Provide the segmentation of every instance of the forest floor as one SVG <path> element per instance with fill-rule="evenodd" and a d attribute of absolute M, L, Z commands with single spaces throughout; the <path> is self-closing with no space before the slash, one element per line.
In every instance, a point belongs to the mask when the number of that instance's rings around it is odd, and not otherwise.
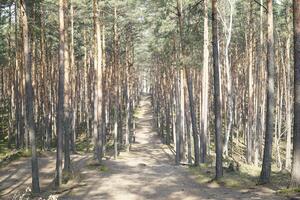
<path fill-rule="evenodd" d="M 140 103 L 137 119 L 136 136 L 136 142 L 132 144 L 130 152 L 121 152 L 117 160 L 107 156 L 104 160 L 101 166 L 93 165 L 92 158 L 92 154 L 89 153 L 72 155 L 73 166 L 75 173 L 75 179 L 69 183 L 59 192 L 53 190 L 53 193 L 59 193 L 57 198 L 67 200 L 86 199 L 90 200 L 95 199 L 107 199 L 111 200 L 116 199 L 125 200 L 156 199 L 199 199 L 204 200 L 208 199 L 215 200 L 233 200 L 240 199 L 247 200 L 251 199 L 278 200 L 282 200 L 286 197 L 276 195 L 274 190 L 260 186 L 248 188 L 228 188 L 221 184 L 205 182 L 201 183 L 196 180 L 200 177 L 195 173 L 186 165 L 176 166 L 174 162 L 174 155 L 168 146 L 162 144 L 158 136 L 153 127 L 153 119 L 150 101 L 148 97 L 144 96 Z M 10 199 L 11 195 L 18 191 L 23 190 L 31 184 L 30 171 L 30 159 L 26 158 L 22 158 L 0 168 L 0 199 Z M 55 153 L 48 153 L 39 158 L 41 187 L 44 193 L 51 193 L 51 190 L 55 167 Z"/>

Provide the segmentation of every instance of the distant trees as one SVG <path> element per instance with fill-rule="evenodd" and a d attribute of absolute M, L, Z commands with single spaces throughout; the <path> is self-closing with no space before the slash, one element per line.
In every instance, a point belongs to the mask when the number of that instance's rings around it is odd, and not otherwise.
<path fill-rule="evenodd" d="M 96 161 L 100 162 L 106 151 L 106 143 L 113 141 L 114 131 L 116 135 L 116 152 L 120 151 L 125 145 L 129 149 L 133 139 L 135 125 L 134 111 L 139 100 L 141 76 L 136 63 L 136 46 L 141 30 L 137 28 L 141 23 L 137 13 L 128 13 L 124 11 L 138 2 L 133 2 L 129 5 L 116 1 L 115 5 L 123 9 L 112 11 L 109 5 L 102 3 L 98 0 L 72 1 L 36 1 L 17 0 L 0 2 L 0 25 L 1 29 L 0 38 L 0 115 L 1 119 L 0 128 L 0 138 L 4 140 L 9 148 L 24 149 L 31 147 L 32 157 L 32 169 L 33 191 L 39 192 L 39 180 L 37 150 L 49 150 L 56 149 L 56 159 L 55 182 L 56 186 L 61 186 L 67 179 L 72 172 L 71 159 L 71 154 L 77 151 L 82 151 L 82 146 L 77 147 L 78 142 L 88 143 L 93 142 Z M 122 128 L 126 124 L 126 134 L 122 135 Z M 110 27 L 116 26 L 116 35 Z M 114 128 L 114 124 L 118 126 L 115 132 Z M 89 144 L 85 150 L 90 151 Z M 103 10 L 110 10 L 104 14 Z M 8 140 L 4 139 L 8 136 Z"/>
<path fill-rule="evenodd" d="M 267 183 L 270 179 L 272 160 L 272 150 L 275 149 L 274 160 L 279 169 L 285 168 L 290 171 L 291 160 L 292 122 L 292 103 L 291 92 L 293 88 L 293 82 L 291 78 L 292 71 L 290 63 L 291 58 L 290 31 L 291 23 L 289 10 L 291 5 L 289 1 L 276 2 L 273 9 L 273 2 L 255 1 L 248 2 L 238 1 L 211 1 L 213 5 L 217 4 L 214 11 L 213 7 L 206 8 L 207 1 L 200 2 L 177 1 L 151 4 L 152 7 L 158 9 L 162 8 L 166 12 L 152 10 L 156 13 L 156 21 L 153 33 L 154 38 L 151 46 L 154 69 L 152 73 L 152 87 L 153 103 L 156 119 L 155 123 L 162 138 L 168 137 L 171 132 L 171 144 L 174 143 L 177 164 L 186 160 L 191 163 L 193 158 L 195 164 L 199 163 L 196 155 L 197 149 L 200 146 L 200 162 L 207 162 L 213 152 L 217 154 L 216 163 L 222 163 L 222 156 L 217 153 L 221 150 L 227 158 L 223 164 L 218 164 L 217 177 L 221 177 L 222 165 L 227 166 L 232 162 L 245 162 L 251 165 L 262 166 L 260 182 Z M 212 39 L 214 46 L 208 43 L 208 22 L 215 23 L 221 21 L 218 25 L 212 24 L 213 35 Z M 180 71 L 181 66 L 185 66 L 185 78 L 186 84 L 182 85 L 183 80 Z M 207 17 L 207 13 L 212 8 L 213 17 L 211 22 Z M 236 153 L 242 149 L 246 154 L 238 159 Z M 190 137 L 194 130 L 199 130 L 195 137 Z M 183 108 L 187 114 L 180 116 Z M 264 38 L 266 32 L 268 37 L 267 43 Z M 171 115 L 171 123 L 166 120 Z M 199 48 L 199 43 L 203 44 L 203 48 Z M 192 124 L 196 120 L 196 129 Z M 214 77 L 215 82 L 211 81 L 210 77 Z M 184 129 L 180 126 L 184 123 Z M 219 71 L 219 76 L 215 73 Z M 286 143 L 284 148 L 282 143 Z M 263 20 L 267 17 L 268 21 Z"/>

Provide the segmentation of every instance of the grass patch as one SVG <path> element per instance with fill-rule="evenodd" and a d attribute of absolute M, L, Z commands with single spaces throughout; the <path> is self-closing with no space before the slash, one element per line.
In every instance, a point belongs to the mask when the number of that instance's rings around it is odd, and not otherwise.
<path fill-rule="evenodd" d="M 203 165 L 196 167 L 192 166 L 189 168 L 192 173 L 192 174 L 196 176 L 196 180 L 197 182 L 202 184 L 207 183 L 213 179 L 214 175 L 214 169 L 208 166 L 208 164 L 203 164 Z"/>
<path fill-rule="evenodd" d="M 101 165 L 99 168 L 100 171 L 103 172 L 108 172 L 109 170 L 109 168 L 107 166 Z"/>
<path fill-rule="evenodd" d="M 135 118 L 139 118 L 142 117 L 142 109 L 139 107 L 137 107 L 134 111 L 133 117 L 134 116 Z"/>
<path fill-rule="evenodd" d="M 252 188 L 256 186 L 260 174 L 261 168 L 250 165 L 245 164 L 241 164 L 238 171 L 233 171 L 229 172 L 225 167 L 223 171 L 224 175 L 221 179 L 217 181 L 213 181 L 215 174 L 215 169 L 213 165 L 209 163 L 207 164 L 203 164 L 198 167 L 189 167 L 192 174 L 196 176 L 196 181 L 201 184 L 212 183 L 231 188 L 239 189 L 243 189 Z M 286 187 L 288 183 L 289 179 L 289 173 L 278 171 L 273 171 L 272 174 L 270 188 L 277 190 Z"/>
<path fill-rule="evenodd" d="M 89 161 L 87 165 L 87 168 L 91 170 L 95 170 L 101 172 L 109 172 L 109 168 L 108 167 L 93 160 L 91 161 Z"/>
<path fill-rule="evenodd" d="M 300 188 L 290 188 L 286 189 L 282 189 L 277 191 L 277 193 L 282 195 L 289 196 L 300 194 Z"/>

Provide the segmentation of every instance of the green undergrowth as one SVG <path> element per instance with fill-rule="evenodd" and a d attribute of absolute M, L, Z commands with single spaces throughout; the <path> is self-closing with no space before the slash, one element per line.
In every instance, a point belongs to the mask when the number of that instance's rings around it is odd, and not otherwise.
<path fill-rule="evenodd" d="M 87 168 L 91 170 L 95 170 L 101 172 L 109 172 L 109 168 L 103 164 L 101 164 L 93 160 L 91 161 L 89 161 L 87 165 Z"/>
<path fill-rule="evenodd" d="M 23 157 L 29 157 L 31 156 L 31 152 L 30 151 L 22 150 L 9 150 L 11 151 L 7 152 L 6 153 L 1 155 L 0 162 L 0 167 L 6 165 L 11 162 L 19 159 Z"/>
<path fill-rule="evenodd" d="M 7 138 L 0 138 L 0 160 L 1 160 L 5 157 L 10 153 L 11 153 L 12 150 L 8 148 L 8 143 Z"/>
<path fill-rule="evenodd" d="M 213 181 L 215 174 L 215 167 L 210 164 L 203 164 L 198 167 L 190 167 L 190 170 L 195 177 L 196 175 L 196 181 L 201 184 L 214 183 L 218 186 L 224 186 L 229 188 L 242 189 L 247 189 L 252 188 L 257 186 L 258 180 L 260 173 L 260 167 L 256 167 L 251 165 L 243 164 L 239 164 L 239 170 L 234 171 L 230 171 L 227 167 L 224 167 L 223 173 L 223 177 L 217 181 Z M 289 173 L 280 171 L 273 170 L 271 178 L 271 183 L 265 186 L 277 191 L 281 189 L 285 189 L 287 187 L 289 179 Z"/>
<path fill-rule="evenodd" d="M 80 153 L 88 153 L 92 152 L 93 146 L 90 140 L 90 139 L 85 136 L 83 136 L 79 137 L 76 141 L 76 151 Z"/>
<path fill-rule="evenodd" d="M 285 189 L 282 189 L 277 191 L 278 194 L 286 196 L 293 196 L 298 195 L 299 197 L 300 193 L 300 188 L 289 188 Z"/>

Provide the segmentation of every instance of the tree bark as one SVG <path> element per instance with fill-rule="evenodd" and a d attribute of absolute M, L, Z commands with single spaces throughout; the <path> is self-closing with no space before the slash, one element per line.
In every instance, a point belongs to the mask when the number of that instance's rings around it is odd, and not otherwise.
<path fill-rule="evenodd" d="M 293 158 L 292 169 L 291 182 L 290 186 L 293 187 L 299 187 L 300 185 L 300 130 L 300 77 L 300 0 L 293 0 L 294 28 L 294 81 L 294 124 L 293 147 Z"/>
<path fill-rule="evenodd" d="M 102 126 L 102 71 L 101 67 L 102 63 L 101 37 L 100 27 L 99 20 L 99 13 L 98 0 L 94 0 L 93 2 L 94 20 L 94 35 L 95 39 L 94 54 L 95 79 L 95 88 L 94 109 L 94 119 L 93 123 L 94 129 L 93 127 L 94 141 L 95 155 L 99 163 L 101 163 L 102 159 Z"/>
<path fill-rule="evenodd" d="M 29 40 L 28 17 L 28 11 L 29 1 L 27 0 L 21 0 L 22 17 L 23 31 L 23 37 L 24 57 L 25 79 L 26 102 L 26 120 L 28 125 L 28 129 L 30 137 L 31 151 L 32 155 L 31 159 L 32 171 L 32 189 L 34 193 L 36 193 L 40 192 L 39 179 L 39 174 L 37 154 L 36 148 L 35 133 L 36 135 L 35 128 L 34 120 L 33 105 L 34 97 L 32 84 L 31 57 L 31 52 Z"/>
<path fill-rule="evenodd" d="M 65 39 L 64 34 L 65 30 L 64 21 L 64 0 L 59 0 L 59 34 L 60 38 L 59 49 L 59 70 L 58 91 L 57 112 L 57 121 L 56 119 L 57 125 L 56 124 L 57 132 L 57 136 L 56 169 L 56 178 L 55 183 L 57 187 L 61 186 L 62 182 L 62 165 L 63 143 L 63 139 L 64 129 L 63 125 L 64 115 L 64 73 L 65 69 L 64 63 Z"/>
<path fill-rule="evenodd" d="M 72 106 L 71 105 L 71 87 L 70 76 L 71 72 L 69 58 L 70 60 L 70 55 L 68 43 L 69 39 L 68 28 L 69 19 L 68 12 L 68 0 L 64 0 L 64 24 L 65 28 L 64 35 L 64 69 L 65 67 L 64 74 L 64 118 L 63 123 L 64 121 L 64 171 L 68 173 L 69 173 L 71 169 L 70 166 L 71 163 L 70 158 L 70 133 L 72 132 L 71 119 Z"/>
<path fill-rule="evenodd" d="M 272 153 L 272 144 L 274 128 L 273 126 L 274 124 L 274 87 L 275 89 L 274 82 L 274 73 L 275 69 L 274 62 L 274 50 L 273 15 L 273 4 L 272 0 L 267 0 L 268 14 L 268 28 L 267 51 L 267 88 L 267 110 L 265 136 L 265 140 L 263 160 L 262 169 L 259 181 L 262 185 L 270 182 L 271 171 Z"/>
<path fill-rule="evenodd" d="M 203 59 L 202 80 L 202 103 L 201 114 L 200 135 L 200 161 L 201 163 L 205 163 L 207 158 L 207 144 L 208 126 L 208 122 L 209 106 L 208 102 L 209 96 L 209 51 L 209 41 L 208 16 L 208 0 L 204 0 L 203 5 L 204 3 L 204 26 L 203 41 L 204 39 L 203 48 Z"/>
<path fill-rule="evenodd" d="M 215 141 L 216 163 L 216 172 L 215 179 L 219 179 L 223 176 L 222 159 L 222 141 L 221 136 L 222 132 L 221 111 L 221 103 L 220 82 L 220 76 L 219 59 L 218 38 L 218 26 L 217 5 L 217 0 L 212 0 L 212 33 L 213 53 L 213 57 L 214 79 L 214 106 L 215 122 L 214 126 L 215 130 Z"/>

